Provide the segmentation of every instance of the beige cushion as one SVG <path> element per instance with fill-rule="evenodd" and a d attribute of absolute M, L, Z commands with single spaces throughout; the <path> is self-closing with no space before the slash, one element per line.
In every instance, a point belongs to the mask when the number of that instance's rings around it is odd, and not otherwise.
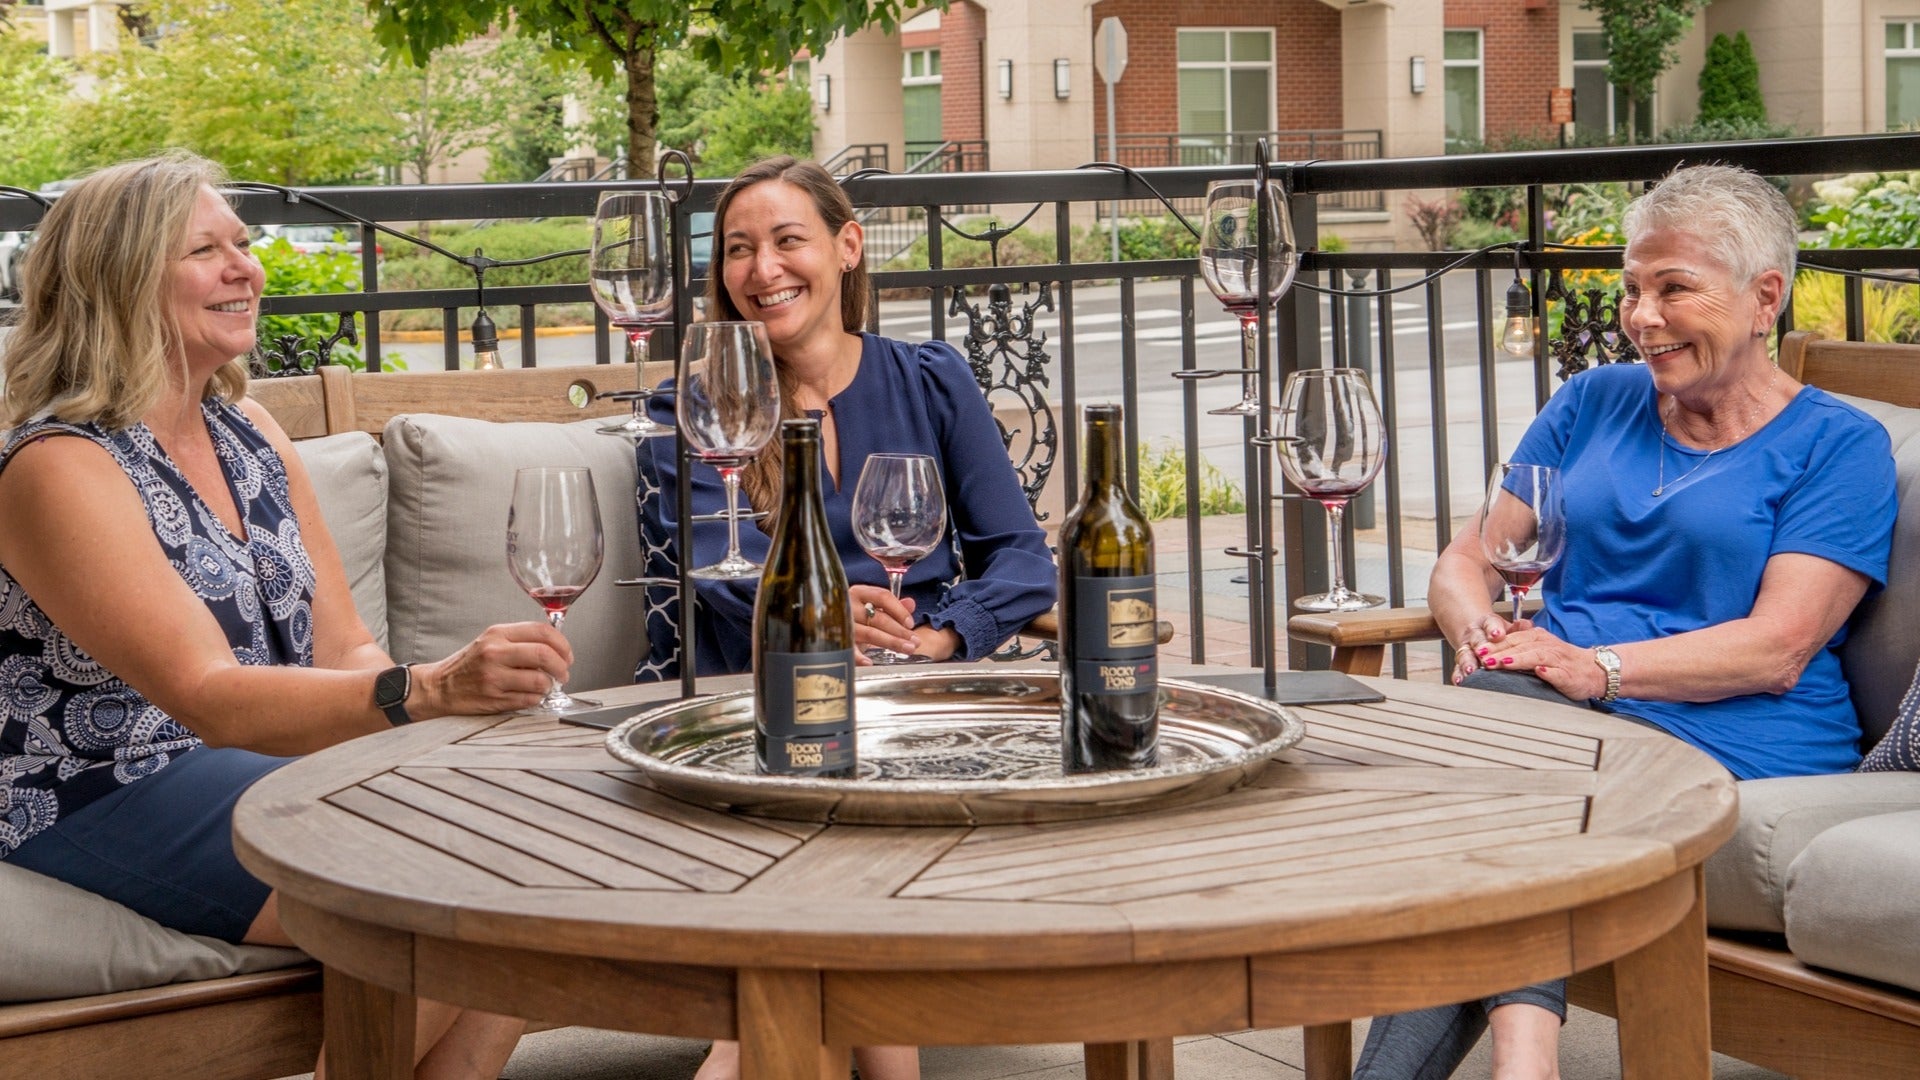
<path fill-rule="evenodd" d="M 387 576 L 390 653 L 400 662 L 433 661 L 452 653 L 491 624 L 539 619 L 539 609 L 514 582 L 505 563 L 505 531 L 514 473 L 522 467 L 582 465 L 592 469 L 604 529 L 605 559 L 597 581 L 568 612 L 565 629 L 576 655 L 568 688 L 577 690 L 631 683 L 640 656 L 645 652 L 644 615 L 639 590 L 614 588 L 614 579 L 639 576 L 641 564 L 634 500 L 636 487 L 634 453 L 627 440 L 596 434 L 601 419 L 568 424 L 491 422 L 431 414 L 395 416 L 383 433 L 389 477 Z"/>
<path fill-rule="evenodd" d="M 1920 580 L 1920 483 L 1920 411 L 1877 401 L 1836 395 L 1880 421 L 1889 433 L 1897 468 L 1898 514 L 1892 546 L 1887 587 L 1875 597 L 1863 603 L 1854 616 L 1850 637 L 1842 652 L 1843 667 L 1869 748 L 1890 725 L 1912 680 L 1920 653 Z"/>
<path fill-rule="evenodd" d="M 1788 888 L 1789 871 L 1798 857 L 1827 830 L 1858 818 L 1874 818 L 1875 828 L 1886 815 L 1920 809 L 1920 773 L 1871 773 L 1774 778 L 1739 783 L 1739 818 L 1734 836 L 1706 861 L 1705 874 L 1709 925 L 1719 929 L 1779 932 L 1786 928 L 1783 914 Z"/>
<path fill-rule="evenodd" d="M 387 602 L 384 558 L 387 539 L 387 466 L 378 442 L 366 432 L 352 432 L 296 442 L 296 449 L 310 476 L 324 520 L 340 554 L 358 613 L 384 649 L 387 644 Z"/>
<path fill-rule="evenodd" d="M 1915 884 L 1920 881 L 1920 808 L 1906 812 L 1859 819 L 1829 828 L 1811 842 L 1790 867 L 1786 882 L 1785 929 L 1790 949 L 1803 963 L 1920 991 L 1920 904 L 1915 903 Z"/>
<path fill-rule="evenodd" d="M 110 900 L 0 860 L 0 947 L 0 1002 L 38 1001 L 101 994 L 290 966 L 307 959 L 299 950 L 237 945 L 170 930 Z"/>

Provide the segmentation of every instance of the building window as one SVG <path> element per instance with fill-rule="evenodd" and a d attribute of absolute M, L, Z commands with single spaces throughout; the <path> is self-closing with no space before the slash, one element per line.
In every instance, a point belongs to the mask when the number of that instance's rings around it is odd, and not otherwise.
<path fill-rule="evenodd" d="M 1182 29 L 1177 32 L 1178 119 L 1182 145 L 1182 164 L 1199 165 L 1249 160 L 1256 137 L 1273 130 L 1274 81 L 1272 29 Z"/>
<path fill-rule="evenodd" d="M 1626 92 L 1609 84 L 1606 72 L 1608 57 L 1603 34 L 1598 29 L 1572 32 L 1576 132 L 1584 136 L 1604 138 L 1623 133 L 1629 111 Z M 1651 139 L 1655 109 L 1652 100 L 1642 104 L 1635 117 L 1635 125 L 1640 139 Z"/>
<path fill-rule="evenodd" d="M 1889 130 L 1908 128 L 1920 120 L 1920 22 L 1903 21 L 1887 23 L 1885 34 L 1886 82 L 1886 122 Z"/>
<path fill-rule="evenodd" d="M 943 143 L 943 126 L 941 104 L 941 54 L 938 48 L 905 49 L 902 55 L 902 89 L 905 147 L 909 164 Z"/>
<path fill-rule="evenodd" d="M 1476 148 L 1484 142 L 1484 103 L 1482 49 L 1482 32 L 1478 30 L 1446 30 L 1444 34 L 1445 148 L 1448 154 Z"/>

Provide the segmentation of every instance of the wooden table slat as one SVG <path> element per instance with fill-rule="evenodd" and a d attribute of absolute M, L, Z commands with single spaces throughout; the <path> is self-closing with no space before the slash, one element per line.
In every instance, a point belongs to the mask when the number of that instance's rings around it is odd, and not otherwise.
<path fill-rule="evenodd" d="M 1571 753 L 1560 748 L 1548 748 L 1550 752 L 1536 752 L 1534 744 L 1503 746 L 1425 727 L 1387 713 L 1358 706 L 1349 707 L 1335 706 L 1330 709 L 1341 718 L 1338 723 L 1323 723 L 1312 728 L 1321 740 L 1334 743 L 1381 748 L 1438 766 L 1505 767 L 1536 769 L 1592 769 L 1592 753 Z"/>
<path fill-rule="evenodd" d="M 501 843 L 399 801 L 368 787 L 343 790 L 328 798 L 330 804 L 352 812 L 371 823 L 409 837 L 515 884 L 540 887 L 598 888 L 598 883 L 570 872 L 546 860 Z"/>
<path fill-rule="evenodd" d="M 1378 733 L 1404 739 L 1409 733 L 1431 746 L 1502 763 L 1532 767 L 1539 758 L 1591 769 L 1595 764 L 1599 744 L 1594 740 L 1575 737 L 1571 746 L 1560 741 L 1539 739 L 1532 736 L 1538 730 L 1435 710 L 1391 710 L 1373 706 L 1328 706 L 1324 711 L 1340 718 L 1325 725 L 1341 731 Z"/>
<path fill-rule="evenodd" d="M 1159 834 L 1182 838 L 1198 827 L 1226 828 L 1235 822 L 1253 821 L 1267 825 L 1281 820 L 1280 815 L 1303 815 L 1303 824 L 1357 803 L 1374 803 L 1393 794 L 1362 790 L 1303 793 L 1268 791 L 1250 787 L 1189 807 L 1159 813 L 1055 823 L 986 826 L 973 829 L 942 862 L 955 867 L 977 858 L 998 858 L 1020 852 L 1041 852 L 1043 857 L 1088 837 L 1110 837 L 1123 833 L 1132 839 L 1145 840 Z"/>
<path fill-rule="evenodd" d="M 715 851 L 714 842 L 735 846 L 775 859 L 785 856 L 821 829 L 821 825 L 729 814 L 693 805 L 662 795 L 639 782 L 635 773 L 568 770 L 531 770 L 547 778 L 597 796 L 639 809 L 664 825 L 679 827 L 677 843 L 690 845 L 682 849 L 697 854 Z"/>
<path fill-rule="evenodd" d="M 838 896 L 869 897 L 892 896 L 950 848 L 967 831 L 962 827 L 867 827 L 830 829 L 806 844 L 799 852 L 758 877 L 742 891 L 787 896 Z"/>
<path fill-rule="evenodd" d="M 446 771 L 410 769 L 407 775 L 390 774 L 367 781 L 366 787 L 428 814 L 464 824 L 518 850 L 531 853 L 601 885 L 628 888 L 679 890 L 686 886 L 526 823 L 486 804 L 452 794 L 422 780 L 423 775 L 455 775 Z"/>
<path fill-rule="evenodd" d="M 1548 748 L 1569 751 L 1591 764 L 1602 740 L 1589 731 L 1570 730 L 1562 726 L 1562 719 L 1579 716 L 1586 711 L 1568 702 L 1564 707 L 1573 711 L 1565 715 L 1549 708 L 1534 714 L 1519 716 L 1498 716 L 1459 707 L 1458 702 L 1442 707 L 1406 700 L 1393 701 L 1355 706 L 1338 705 L 1317 707 L 1338 714 L 1355 707 L 1374 719 L 1389 718 L 1395 724 L 1425 729 L 1436 724 L 1442 729 L 1463 730 L 1496 737 L 1534 748 L 1544 756 L 1550 756 Z"/>
<path fill-rule="evenodd" d="M 1509 769 L 1454 768 L 1442 770 L 1420 767 L 1326 765 L 1313 768 L 1270 768 L 1254 781 L 1252 788 L 1280 791 L 1328 791 L 1354 794 L 1387 791 L 1444 791 L 1555 795 L 1593 797 L 1598 786 L 1596 773 L 1562 770 L 1519 772 Z"/>

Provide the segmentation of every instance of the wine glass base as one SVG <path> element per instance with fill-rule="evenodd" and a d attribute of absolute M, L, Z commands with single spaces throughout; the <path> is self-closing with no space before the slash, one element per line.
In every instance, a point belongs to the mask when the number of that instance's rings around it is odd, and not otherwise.
<path fill-rule="evenodd" d="M 557 715 L 573 712 L 586 711 L 595 707 L 595 703 L 584 699 L 577 699 L 567 694 L 556 686 L 534 706 L 522 711 L 521 715 Z"/>
<path fill-rule="evenodd" d="M 1207 410 L 1207 415 L 1228 415 L 1251 416 L 1259 415 L 1262 410 L 1258 400 L 1245 398 L 1231 406 Z"/>
<path fill-rule="evenodd" d="M 1312 612 L 1326 612 L 1362 610 L 1382 606 L 1386 601 L 1380 596 L 1349 591 L 1341 591 L 1301 597 L 1295 600 L 1293 606 L 1298 610 Z"/>
<path fill-rule="evenodd" d="M 596 429 L 599 434 L 626 438 L 631 441 L 674 435 L 675 431 L 673 427 L 655 422 L 649 419 L 636 421 L 632 418 L 604 425 Z"/>
<path fill-rule="evenodd" d="M 695 569 L 689 573 L 691 577 L 702 580 L 734 580 L 759 576 L 764 568 L 760 565 L 744 559 L 727 559 L 719 563 Z"/>
<path fill-rule="evenodd" d="M 883 647 L 875 646 L 864 650 L 866 656 L 876 665 L 882 666 L 926 664 L 932 662 L 930 657 L 917 654 L 903 654 Z"/>

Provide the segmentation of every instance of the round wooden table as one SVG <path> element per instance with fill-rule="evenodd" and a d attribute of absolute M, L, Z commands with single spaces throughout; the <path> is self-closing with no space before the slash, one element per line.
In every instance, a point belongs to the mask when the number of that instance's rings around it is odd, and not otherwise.
<path fill-rule="evenodd" d="M 1584 711 L 1436 685 L 1374 679 L 1386 702 L 1301 709 L 1308 735 L 1253 786 L 1195 806 L 1089 821 L 998 827 L 820 826 L 715 813 L 657 794 L 603 750 L 602 733 L 524 717 L 437 720 L 357 740 L 298 761 L 255 785 L 237 807 L 234 836 L 243 863 L 276 888 L 287 931 L 325 965 L 326 1047 L 334 1080 L 410 1077 L 413 995 L 544 1021 L 742 1041 L 745 1080 L 844 1078 L 847 1046 L 1085 1042 L 1089 1078 L 1170 1077 L 1173 1035 L 1307 1025 L 1310 1077 L 1345 1077 L 1347 1019 L 1470 998 L 1613 963 L 1624 1077 L 1710 1077 L 1701 861 L 1733 831 L 1734 783 L 1710 758 L 1663 734 Z M 628 687 L 598 695 L 616 701 L 668 696 L 672 689 Z"/>

